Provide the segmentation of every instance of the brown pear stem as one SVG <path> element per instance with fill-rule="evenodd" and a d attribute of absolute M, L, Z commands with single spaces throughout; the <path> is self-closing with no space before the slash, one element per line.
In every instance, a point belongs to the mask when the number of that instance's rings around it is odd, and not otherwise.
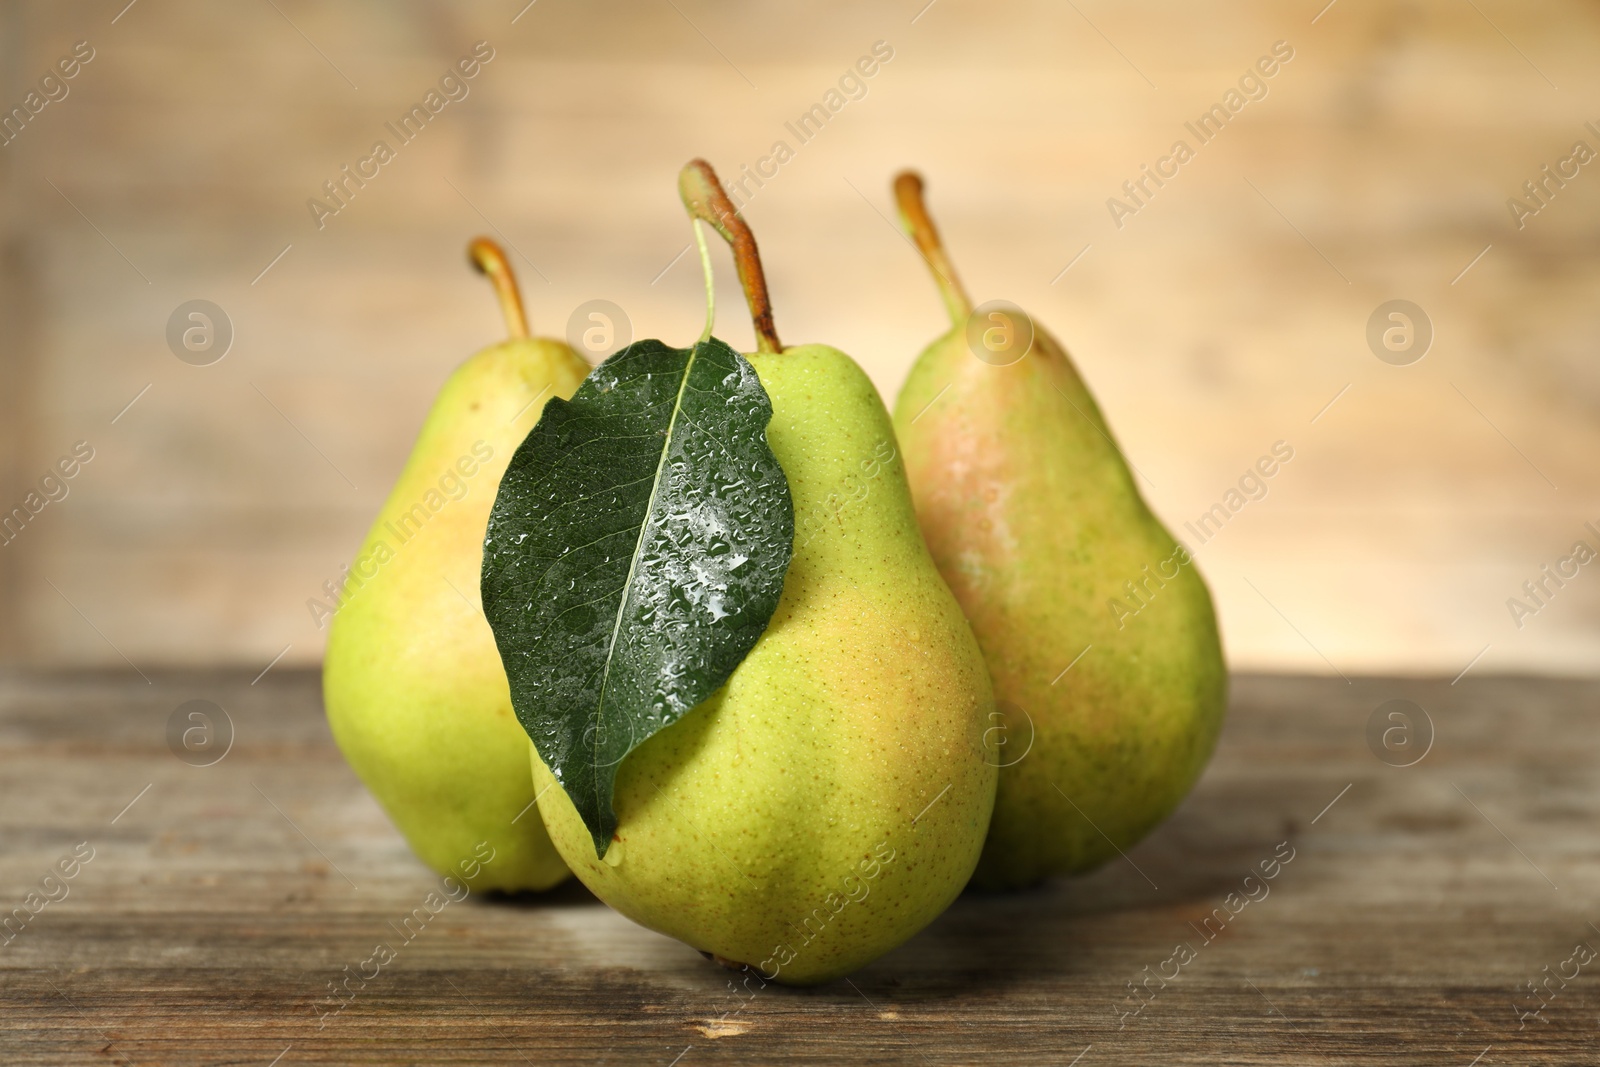
<path fill-rule="evenodd" d="M 530 333 L 517 282 L 508 258 L 501 246 L 488 238 L 479 236 L 470 242 L 468 248 L 469 259 L 478 270 L 489 278 L 495 289 L 511 339 L 527 339 Z"/>
<path fill-rule="evenodd" d="M 953 324 L 959 326 L 965 323 L 972 310 L 970 299 L 956 275 L 943 246 L 938 232 L 927 210 L 924 198 L 924 183 L 918 172 L 907 170 L 899 173 L 894 180 L 893 187 L 902 224 L 913 239 L 933 274 Z"/>
<path fill-rule="evenodd" d="M 680 173 L 679 188 L 681 198 L 690 215 L 711 225 L 729 244 L 733 252 L 737 271 L 751 315 L 759 352 L 776 353 L 784 350 L 775 329 L 764 271 L 753 234 L 730 200 L 710 164 L 698 158 L 687 163 Z"/>

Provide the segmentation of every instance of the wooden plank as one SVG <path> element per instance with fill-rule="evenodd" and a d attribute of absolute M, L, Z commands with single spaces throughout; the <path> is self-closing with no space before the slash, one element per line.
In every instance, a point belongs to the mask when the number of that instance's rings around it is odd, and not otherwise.
<path fill-rule="evenodd" d="M 1206 777 L 1178 813 L 1127 857 L 1087 877 L 1012 895 L 967 895 L 913 941 L 846 980 L 814 990 L 732 989 L 733 974 L 611 912 L 574 883 L 541 898 L 467 900 L 447 907 L 336 1014 L 326 1017 L 328 986 L 397 935 L 391 926 L 435 886 L 332 747 L 320 709 L 317 675 L 276 668 L 255 685 L 238 673 L 43 675 L 0 676 L 0 904 L 12 908 L 80 841 L 96 850 L 69 887 L 0 950 L 0 1063 L 219 1064 L 486 1063 L 786 1063 L 1208 1064 L 1357 1063 L 1593 1063 L 1599 998 L 1591 965 L 1519 1030 L 1527 983 L 1561 967 L 1581 940 L 1600 946 L 1599 770 L 1593 718 L 1600 682 L 1490 677 L 1448 681 L 1239 676 L 1226 732 Z M 233 748 L 214 767 L 189 767 L 167 750 L 166 720 L 178 703 L 200 697 L 223 705 L 236 728 Z M 1366 745 L 1371 712 L 1392 697 L 1412 700 L 1429 712 L 1437 737 L 1420 764 L 1391 768 Z M 1258 901 L 1247 905 L 1208 943 L 1195 928 L 1285 841 L 1294 854 Z M 1129 993 L 1183 943 L 1195 956 L 1146 1000 Z"/>

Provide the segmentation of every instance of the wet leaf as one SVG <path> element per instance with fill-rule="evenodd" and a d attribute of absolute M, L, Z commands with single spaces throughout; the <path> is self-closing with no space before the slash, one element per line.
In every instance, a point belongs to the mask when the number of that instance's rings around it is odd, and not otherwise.
<path fill-rule="evenodd" d="M 765 438 L 772 406 L 749 362 L 714 337 L 683 350 L 650 339 L 631 345 L 595 369 L 568 402 L 554 398 L 515 454 L 501 482 L 488 525 L 482 572 L 482 601 L 507 672 L 515 714 L 581 814 L 602 857 L 614 834 L 613 785 L 618 766 L 630 751 L 714 693 L 755 645 L 777 605 L 792 552 L 794 519 L 787 481 Z"/>

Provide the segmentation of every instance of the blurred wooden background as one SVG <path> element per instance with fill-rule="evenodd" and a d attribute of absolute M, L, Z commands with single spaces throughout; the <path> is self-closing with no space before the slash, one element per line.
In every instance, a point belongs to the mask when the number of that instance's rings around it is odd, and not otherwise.
<path fill-rule="evenodd" d="M 1180 533 L 1280 439 L 1295 456 L 1200 554 L 1236 666 L 1352 672 L 1491 670 L 1593 671 L 1600 645 L 1600 567 L 1586 567 L 1518 630 L 1505 602 L 1600 522 L 1600 301 L 1600 164 L 1585 166 L 1519 231 L 1505 202 L 1582 140 L 1600 151 L 1600 4 L 1479 0 L 979 4 L 970 0 L 789 4 L 692 0 L 314 4 L 304 0 L 28 2 L 0 7 L 3 107 L 14 108 L 77 40 L 95 55 L 1 152 L 0 510 L 10 511 L 79 440 L 95 457 L 0 553 L 0 661 L 43 666 L 264 665 L 317 662 L 324 638 L 305 605 L 350 557 L 404 459 L 435 390 L 454 364 L 501 332 L 492 296 L 463 260 L 465 240 L 487 230 L 513 244 L 537 330 L 561 333 L 577 305 L 601 297 L 626 308 L 635 335 L 688 341 L 702 322 L 701 285 L 673 184 L 678 166 L 700 154 L 731 174 L 785 139 L 796 152 L 747 206 L 765 253 L 784 339 L 829 341 L 856 355 L 889 397 L 943 316 L 921 264 L 889 224 L 888 178 L 906 163 L 922 167 L 947 240 L 976 298 L 1006 298 L 1030 310 L 1073 350 L 1161 515 Z M 481 39 L 495 54 L 455 101 L 319 231 L 305 206 Z M 1105 201 L 1157 159 L 1278 40 L 1294 59 L 1135 216 L 1115 227 Z M 1393 297 L 1424 307 L 1437 333 L 1427 357 L 1409 367 L 1380 363 L 1364 341 L 1368 315 Z M 223 307 L 237 336 L 220 363 L 192 367 L 167 349 L 166 322 L 179 303 L 199 297 Z M 894 55 L 808 144 L 785 129 L 881 40 Z M 747 345 L 750 331 L 723 256 L 720 334 Z"/>

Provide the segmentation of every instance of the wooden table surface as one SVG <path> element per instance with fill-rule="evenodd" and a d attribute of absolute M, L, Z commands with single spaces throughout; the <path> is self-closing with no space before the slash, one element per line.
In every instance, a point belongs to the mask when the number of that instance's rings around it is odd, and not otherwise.
<path fill-rule="evenodd" d="M 230 674 L 0 676 L 0 914 L 54 896 L 0 947 L 0 1063 L 215 1064 L 487 1063 L 506 1064 L 898 1063 L 971 1064 L 1596 1063 L 1597 961 L 1579 943 L 1600 946 L 1600 867 L 1594 832 L 1600 807 L 1594 682 L 1469 677 L 1460 681 L 1240 676 L 1216 760 L 1187 804 L 1148 840 L 1094 876 L 1009 896 L 966 895 L 915 940 L 848 979 L 808 992 L 770 987 L 746 999 L 693 950 L 614 915 L 575 884 L 538 899 L 468 899 L 447 907 L 336 1015 L 320 1018 L 331 983 L 359 965 L 438 884 L 415 860 L 330 743 L 314 674 L 276 669 L 257 682 Z M 1403 769 L 1382 762 L 1367 743 L 1368 717 L 1394 697 L 1421 705 L 1437 733 L 1425 759 Z M 168 717 L 189 699 L 216 701 L 234 725 L 233 747 L 214 766 L 190 767 L 168 749 Z M 1196 927 L 1245 889 L 1256 896 L 1208 943 Z M 1266 885 L 1244 881 L 1252 866 L 1293 854 Z M 45 882 L 63 856 L 74 877 Z"/>

